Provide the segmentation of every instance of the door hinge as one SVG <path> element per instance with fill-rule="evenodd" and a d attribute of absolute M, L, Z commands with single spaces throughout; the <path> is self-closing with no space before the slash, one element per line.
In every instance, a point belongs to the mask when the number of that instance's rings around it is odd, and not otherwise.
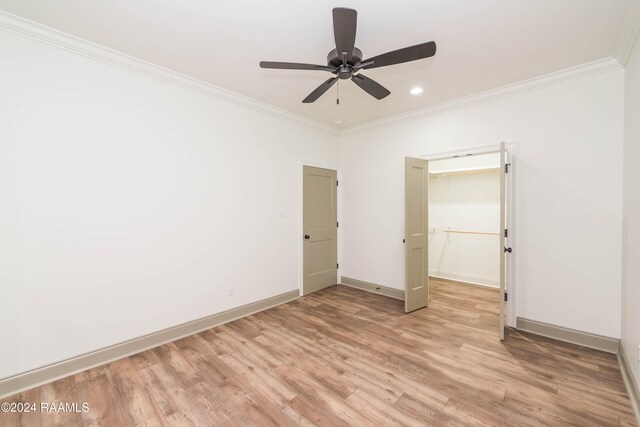
<path fill-rule="evenodd" d="M 504 237 L 508 237 L 508 231 L 506 228 L 504 231 Z"/>
<path fill-rule="evenodd" d="M 504 301 L 507 302 L 508 300 L 508 294 L 506 291 L 504 294 Z"/>
<path fill-rule="evenodd" d="M 336 222 L 336 227 L 339 227 L 339 222 Z"/>
<path fill-rule="evenodd" d="M 505 247 L 504 250 L 505 253 L 512 253 L 512 251 L 513 251 L 511 247 Z"/>
<path fill-rule="evenodd" d="M 339 182 L 337 179 L 336 181 L 336 186 L 340 185 L 339 184 Z"/>
<path fill-rule="evenodd" d="M 510 163 L 506 163 L 505 166 L 505 173 L 509 173 L 509 166 L 511 165 Z"/>
<path fill-rule="evenodd" d="M 339 268 L 339 264 L 338 265 L 337 263 L 336 268 Z"/>

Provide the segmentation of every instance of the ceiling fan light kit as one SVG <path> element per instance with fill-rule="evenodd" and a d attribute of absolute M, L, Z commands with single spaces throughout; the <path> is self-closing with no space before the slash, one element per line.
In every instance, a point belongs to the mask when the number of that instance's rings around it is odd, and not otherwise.
<path fill-rule="evenodd" d="M 376 68 L 418 60 L 434 56 L 436 52 L 436 43 L 432 41 L 396 50 L 363 60 L 362 51 L 355 46 L 357 23 L 357 11 L 349 8 L 333 8 L 333 17 L 334 36 L 336 48 L 330 51 L 327 57 L 327 66 L 299 63 L 260 61 L 260 68 L 303 70 L 328 71 L 335 75 L 327 80 L 319 86 L 304 99 L 302 103 L 311 103 L 315 101 L 326 92 L 340 79 L 351 79 L 356 85 L 375 98 L 379 100 L 388 96 L 390 91 L 375 81 L 361 74 L 360 70 Z"/>

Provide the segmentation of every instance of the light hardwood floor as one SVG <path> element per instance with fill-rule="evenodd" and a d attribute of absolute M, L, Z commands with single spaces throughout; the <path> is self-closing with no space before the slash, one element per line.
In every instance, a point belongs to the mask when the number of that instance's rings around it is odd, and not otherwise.
<path fill-rule="evenodd" d="M 140 425 L 325 425 L 329 426 L 415 425 L 590 426 L 635 425 L 630 405 L 614 355 L 511 330 L 503 343 L 497 339 L 497 290 L 432 281 L 430 307 L 406 315 L 400 301 L 338 285 L 281 306 L 31 390 L 3 400 L 29 402 L 89 402 L 89 413 L 41 414 L 0 414 L 0 426 L 63 425 L 135 426 Z"/>

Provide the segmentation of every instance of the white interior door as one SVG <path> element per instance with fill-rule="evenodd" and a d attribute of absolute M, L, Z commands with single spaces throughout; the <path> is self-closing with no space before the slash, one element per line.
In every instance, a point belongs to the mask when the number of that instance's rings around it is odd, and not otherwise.
<path fill-rule="evenodd" d="M 405 162 L 405 311 L 410 312 L 428 305 L 429 294 L 428 287 L 428 160 L 406 157 Z"/>

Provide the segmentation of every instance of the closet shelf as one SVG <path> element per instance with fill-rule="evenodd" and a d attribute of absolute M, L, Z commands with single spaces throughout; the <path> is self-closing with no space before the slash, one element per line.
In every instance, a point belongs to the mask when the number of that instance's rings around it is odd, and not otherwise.
<path fill-rule="evenodd" d="M 435 172 L 429 171 L 429 175 L 435 178 L 438 176 L 446 177 L 449 176 L 455 176 L 475 174 L 481 174 L 500 173 L 500 167 L 489 167 L 491 168 L 484 167 L 486 168 L 465 169 L 449 170 L 439 171 Z"/>
<path fill-rule="evenodd" d="M 500 233 L 496 232 L 489 232 L 473 231 L 457 230 L 453 230 L 447 229 L 449 230 L 443 230 L 443 232 L 450 233 L 467 234 L 488 235 L 500 235 Z"/>

